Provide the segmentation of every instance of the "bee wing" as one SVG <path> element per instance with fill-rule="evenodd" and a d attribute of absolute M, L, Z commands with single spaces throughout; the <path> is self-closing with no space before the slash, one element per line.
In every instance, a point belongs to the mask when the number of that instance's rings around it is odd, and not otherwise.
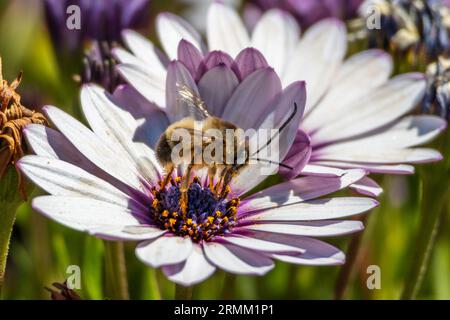
<path fill-rule="evenodd" d="M 187 103 L 190 113 L 193 118 L 197 120 L 204 120 L 210 116 L 209 112 L 207 111 L 207 107 L 205 102 L 190 88 L 185 85 L 176 84 L 179 90 L 178 94 L 179 92 L 180 99 Z"/>

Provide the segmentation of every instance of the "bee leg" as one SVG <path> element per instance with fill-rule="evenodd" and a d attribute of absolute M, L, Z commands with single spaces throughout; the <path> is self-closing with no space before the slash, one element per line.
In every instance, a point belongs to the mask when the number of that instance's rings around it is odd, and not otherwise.
<path fill-rule="evenodd" d="M 214 192 L 216 196 L 219 196 L 219 189 L 223 182 L 225 175 L 227 171 L 227 170 L 225 167 L 220 173 L 220 177 L 218 182 L 217 183 L 214 188 Z"/>
<path fill-rule="evenodd" d="M 211 191 L 214 191 L 214 178 L 216 174 L 216 167 L 211 167 L 208 169 L 208 173 L 209 187 Z"/>
<path fill-rule="evenodd" d="M 192 169 L 192 165 L 190 163 L 183 177 L 183 181 L 182 185 L 180 189 L 181 193 L 180 200 L 180 208 L 182 212 L 183 215 L 186 215 L 187 211 L 188 199 L 188 192 L 189 186 L 190 174 Z"/>
<path fill-rule="evenodd" d="M 223 183 L 220 195 L 220 199 L 224 199 L 226 197 L 230 191 L 228 186 L 233 176 L 233 169 L 229 168 L 230 169 L 227 169 L 224 175 Z"/>
<path fill-rule="evenodd" d="M 174 170 L 174 166 L 172 165 L 168 165 L 166 168 L 167 173 L 165 179 L 164 178 L 163 182 L 161 186 L 161 189 L 165 188 L 165 187 L 168 183 L 172 176 L 172 174 Z"/>

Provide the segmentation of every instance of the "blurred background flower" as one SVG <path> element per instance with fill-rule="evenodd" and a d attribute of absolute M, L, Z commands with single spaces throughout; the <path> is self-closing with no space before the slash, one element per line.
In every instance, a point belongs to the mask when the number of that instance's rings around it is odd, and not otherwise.
<path fill-rule="evenodd" d="M 265 11 L 275 8 L 281 9 L 290 13 L 296 18 L 303 30 L 316 22 L 317 22 L 325 18 L 334 17 L 343 20 L 348 20 L 357 16 L 358 8 L 364 0 L 252 0 L 245 6 L 245 13 L 246 21 L 249 26 L 254 26 L 256 22 Z"/>

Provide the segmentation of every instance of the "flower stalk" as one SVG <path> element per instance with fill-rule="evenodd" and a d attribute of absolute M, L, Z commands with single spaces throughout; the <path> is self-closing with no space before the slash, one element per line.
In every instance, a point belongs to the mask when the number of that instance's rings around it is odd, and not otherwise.
<path fill-rule="evenodd" d="M 107 290 L 109 298 L 116 300 L 128 300 L 129 298 L 128 284 L 125 260 L 124 247 L 123 242 L 115 242 L 105 241 L 105 248 L 106 282 Z"/>
<path fill-rule="evenodd" d="M 175 287 L 175 299 L 178 300 L 192 300 L 193 292 L 194 287 L 192 286 L 185 287 L 185 286 L 180 285 L 176 284 Z"/>
<path fill-rule="evenodd" d="M 20 197 L 16 191 L 18 175 L 12 168 L 1 181 L 0 184 L 0 208 L 2 208 L 0 215 L 0 297 L 5 278 L 7 258 L 8 257 L 9 245 L 15 219 L 16 214 L 16 210 L 21 203 L 22 202 Z"/>
<path fill-rule="evenodd" d="M 441 146 L 440 150 L 444 150 L 445 160 L 434 165 L 426 168 L 422 171 L 423 185 L 423 192 L 421 202 L 421 220 L 419 230 L 414 247 L 414 257 L 408 275 L 405 279 L 407 279 L 401 298 L 407 300 L 416 299 L 422 284 L 424 276 L 428 268 L 431 255 L 433 250 L 438 229 L 441 218 L 450 189 L 448 185 L 448 177 L 450 173 L 450 161 L 448 156 L 450 152 L 450 134 L 448 131 L 446 136 L 439 140 Z"/>

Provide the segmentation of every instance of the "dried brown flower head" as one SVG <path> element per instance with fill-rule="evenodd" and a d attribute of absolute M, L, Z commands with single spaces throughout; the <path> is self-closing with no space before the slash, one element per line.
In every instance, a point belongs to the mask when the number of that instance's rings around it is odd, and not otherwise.
<path fill-rule="evenodd" d="M 15 91 L 21 82 L 22 73 L 10 84 L 2 77 L 2 61 L 0 57 L 0 180 L 6 173 L 9 165 L 14 165 L 17 160 L 21 158 L 24 154 L 22 144 L 23 136 L 22 131 L 25 126 L 32 123 L 41 124 L 47 124 L 45 117 L 40 113 L 31 110 L 22 105 L 20 99 L 20 95 Z M 24 197 L 24 190 L 22 180 L 19 172 L 19 189 Z"/>
<path fill-rule="evenodd" d="M 74 290 L 70 289 L 67 285 L 67 281 L 63 282 L 65 283 L 60 283 L 56 282 L 51 285 L 57 289 L 56 291 L 52 288 L 45 287 L 46 290 L 50 292 L 51 298 L 53 300 L 81 300 L 81 298 Z"/>

